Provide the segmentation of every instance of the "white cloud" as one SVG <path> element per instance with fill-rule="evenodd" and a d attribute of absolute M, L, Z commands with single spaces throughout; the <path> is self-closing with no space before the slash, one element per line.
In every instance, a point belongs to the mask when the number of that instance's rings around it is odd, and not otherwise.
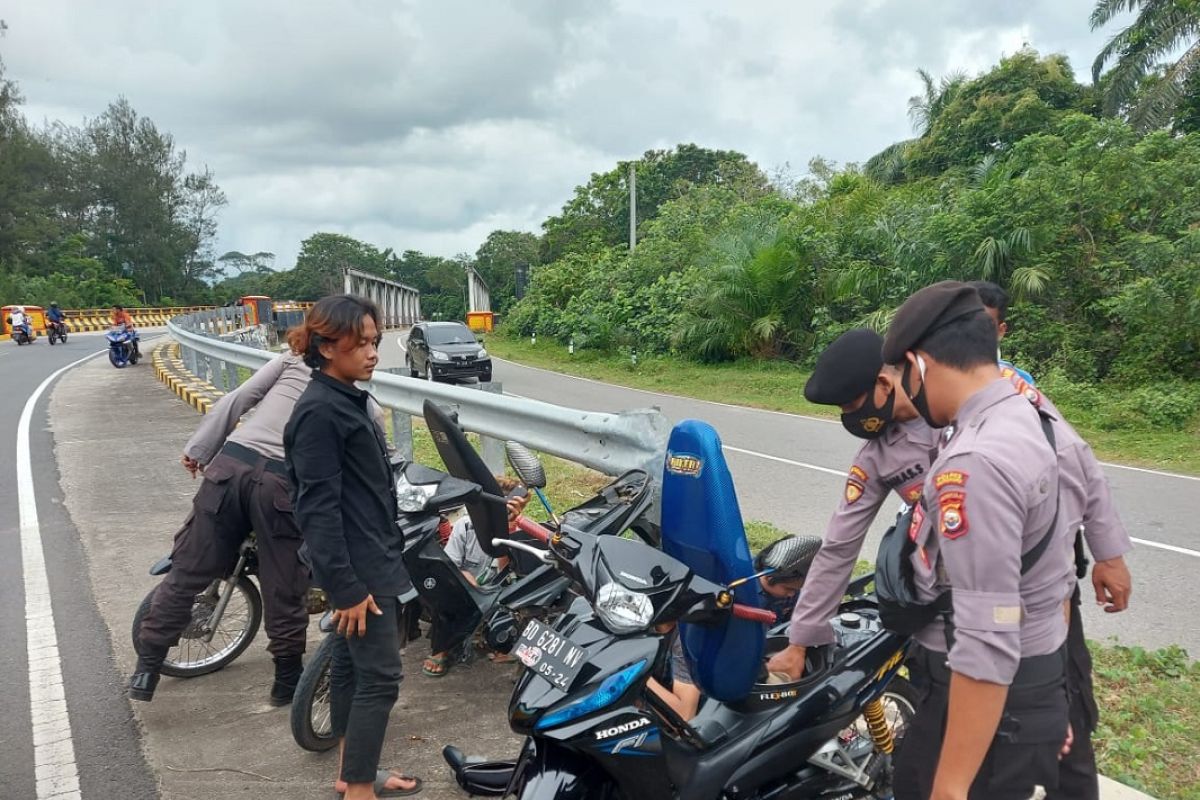
<path fill-rule="evenodd" d="M 1027 42 L 1044 52 L 1067 52 L 1081 77 L 1106 36 L 1086 27 L 1092 1 L 965 3 L 958 0 L 883 0 L 806 3 L 777 0 L 740 4 L 707 0 L 568 2 L 553 0 L 426 1 L 226 0 L 192 4 L 146 0 L 39 0 L 2 12 L 10 28 L 0 45 L 10 76 L 21 84 L 30 118 L 80 122 L 121 94 L 188 150 L 192 165 L 211 165 L 231 202 L 222 215 L 219 249 L 272 250 L 289 267 L 302 239 L 317 230 L 341 231 L 383 246 L 449 255 L 473 251 L 495 227 L 534 229 L 591 174 L 649 149 L 685 142 L 743 151 L 767 169 L 786 162 L 799 167 L 818 154 L 840 161 L 861 161 L 909 132 L 905 100 L 920 87 L 914 70 L 978 72 Z"/>

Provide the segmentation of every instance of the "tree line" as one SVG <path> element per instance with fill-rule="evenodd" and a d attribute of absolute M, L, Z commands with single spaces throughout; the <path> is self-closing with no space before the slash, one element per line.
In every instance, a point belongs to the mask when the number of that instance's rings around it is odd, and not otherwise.
<path fill-rule="evenodd" d="M 227 201 L 209 169 L 189 170 L 185 151 L 122 98 L 113 102 L 99 116 L 78 127 L 57 123 L 35 129 L 20 112 L 21 95 L 15 82 L 7 78 L 0 61 L 0 295 L 5 301 L 44 304 L 56 299 L 64 307 L 167 304 L 205 297 L 218 268 L 212 256 L 217 213 Z"/>
<path fill-rule="evenodd" d="M 926 92 L 910 101 L 916 137 L 888 147 L 864 163 L 838 167 L 817 158 L 800 181 L 783 172 L 769 176 L 738 153 L 705 152 L 719 167 L 664 169 L 664 164 L 696 161 L 691 144 L 634 161 L 639 188 L 645 175 L 668 174 L 670 189 L 639 209 L 637 248 L 623 243 L 628 207 L 620 204 L 629 164 L 592 178 L 543 229 L 544 264 L 534 272 L 530 293 L 511 310 L 506 325 L 523 336 L 536 332 L 587 347 L 663 352 L 703 361 L 766 358 L 809 363 L 826 343 L 851 325 L 885 326 L 892 310 L 914 289 L 942 279 L 988 279 L 1006 287 L 1014 298 L 1004 353 L 1034 370 L 1078 383 L 1161 387 L 1147 402 L 1177 422 L 1200 408 L 1200 393 L 1179 383 L 1200 378 L 1200 134 L 1188 95 L 1166 125 L 1146 130 L 1106 111 L 1106 84 L 1081 85 L 1066 58 L 1024 49 L 977 77 L 924 78 Z M 1150 71 L 1143 84 L 1156 92 L 1160 77 Z"/>

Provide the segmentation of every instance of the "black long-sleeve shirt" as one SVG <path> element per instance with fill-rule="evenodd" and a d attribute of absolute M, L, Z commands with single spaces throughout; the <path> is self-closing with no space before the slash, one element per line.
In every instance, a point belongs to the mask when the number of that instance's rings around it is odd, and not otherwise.
<path fill-rule="evenodd" d="M 397 513 L 393 479 L 383 435 L 368 413 L 368 393 L 317 372 L 297 402 L 284 433 L 285 460 L 291 481 L 296 519 L 311 556 L 316 584 L 327 591 L 335 608 L 353 607 L 369 594 L 380 596 L 399 595 L 408 581 L 402 560 L 403 538 L 395 520 Z"/>

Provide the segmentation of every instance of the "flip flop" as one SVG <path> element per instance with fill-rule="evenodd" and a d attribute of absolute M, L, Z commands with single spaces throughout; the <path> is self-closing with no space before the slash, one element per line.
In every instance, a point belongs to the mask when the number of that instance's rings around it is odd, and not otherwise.
<path fill-rule="evenodd" d="M 423 790 L 423 779 L 387 769 L 378 769 L 373 788 L 377 798 L 391 798 L 415 795 Z M 413 781 L 415 785 L 409 789 L 390 789 L 386 788 L 388 782 L 393 776 L 401 780 Z M 337 797 L 344 798 L 344 792 L 336 792 Z"/>
<path fill-rule="evenodd" d="M 442 678 L 449 672 L 452 664 L 452 658 L 447 654 L 442 656 L 430 656 L 423 662 L 422 669 L 422 673 L 427 676 L 433 678 Z M 433 663 L 438 669 L 430 669 L 429 664 Z"/>

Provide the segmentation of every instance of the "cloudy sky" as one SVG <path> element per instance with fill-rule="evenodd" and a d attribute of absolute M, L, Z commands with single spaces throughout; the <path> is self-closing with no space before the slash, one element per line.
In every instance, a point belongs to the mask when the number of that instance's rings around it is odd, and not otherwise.
<path fill-rule="evenodd" d="M 1027 43 L 1044 52 L 1065 52 L 1081 76 L 1109 33 L 1092 34 L 1086 21 L 1094 0 L 755 0 L 716 2 L 697 0 L 406 0 L 19 0 L 0 9 L 9 29 L 0 46 L 10 77 L 20 82 L 29 119 L 79 123 L 122 94 L 188 151 L 190 164 L 211 166 L 228 197 L 216 250 L 271 251 L 289 268 L 303 238 L 319 230 L 342 232 L 384 246 L 447 255 L 473 251 L 494 228 L 536 229 L 591 174 L 652 149 L 684 142 L 743 151 L 767 170 L 789 163 L 798 175 L 812 156 L 857 162 L 910 133 L 905 100 L 920 88 L 915 70 L 979 72 Z"/>

